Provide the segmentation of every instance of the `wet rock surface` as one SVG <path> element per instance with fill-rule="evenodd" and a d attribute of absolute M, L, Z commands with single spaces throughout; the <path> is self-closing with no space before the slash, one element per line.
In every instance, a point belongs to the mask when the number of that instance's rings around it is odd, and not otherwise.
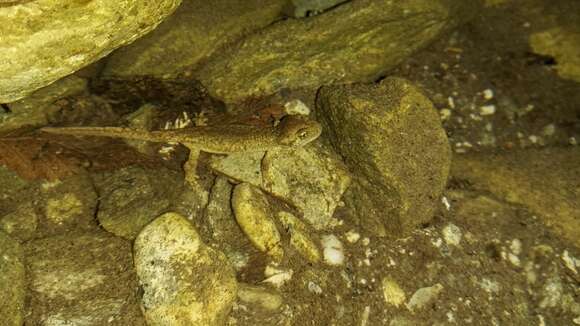
<path fill-rule="evenodd" d="M 95 186 L 98 190 L 100 199 L 99 209 L 97 214 L 97 218 L 101 226 L 106 230 L 116 235 L 129 239 L 134 239 L 143 227 L 169 208 L 171 202 L 177 198 L 183 188 L 183 182 L 180 178 L 178 173 L 166 169 L 150 170 L 137 166 L 133 166 L 110 173 L 106 173 L 95 176 Z"/>
<path fill-rule="evenodd" d="M 285 88 L 315 87 L 326 84 L 339 82 L 344 83 L 373 81 L 407 56 L 428 43 L 440 33 L 472 15 L 477 7 L 477 2 L 462 3 L 450 1 L 418 1 L 410 5 L 387 1 L 352 1 L 326 13 L 308 20 L 289 20 L 280 22 L 249 36 L 223 53 L 215 56 L 194 74 L 203 82 L 212 95 L 227 102 L 238 102 L 248 97 L 268 95 Z"/>
<path fill-rule="evenodd" d="M 325 127 L 326 134 L 332 144 L 341 155 L 356 177 L 346 197 L 347 205 L 351 210 L 360 225 L 378 235 L 399 236 L 430 220 L 435 210 L 437 201 L 446 184 L 451 159 L 449 146 L 438 116 L 431 103 L 418 89 L 403 79 L 387 78 L 377 85 L 331 86 L 321 89 L 318 101 L 321 120 Z"/>
<path fill-rule="evenodd" d="M 144 325 L 138 305 L 137 296 L 137 282 L 132 266 L 131 243 L 105 232 L 93 232 L 87 233 L 71 233 L 30 241 L 24 246 L 28 270 L 27 274 L 29 289 L 26 323 L 55 325 L 71 322 L 84 325 L 95 325 L 109 323 L 120 325 L 127 324 Z"/>
<path fill-rule="evenodd" d="M 254 0 L 250 1 L 238 0 L 234 1 L 228 0 L 213 1 L 187 0 L 165 21 L 151 33 L 133 43 L 114 52 L 110 57 L 103 72 L 106 77 L 156 76 L 165 78 L 175 77 L 183 73 L 183 70 L 195 66 L 225 45 L 240 38 L 244 35 L 271 23 L 280 16 L 281 9 L 285 2 L 280 0 Z"/>
<path fill-rule="evenodd" d="M 119 46 L 127 44 L 150 31 L 155 27 L 179 5 L 180 1 L 170 0 L 153 3 L 144 3 L 137 1 L 123 1 L 112 5 L 106 1 L 77 2 L 68 4 L 57 1 L 48 0 L 44 1 L 29 1 L 9 3 L 0 7 L 0 16 L 4 22 L 0 28 L 0 34 L 7 36 L 2 43 L 0 49 L 4 56 L 0 68 L 3 73 L 0 83 L 0 103 L 13 102 L 103 57 Z"/>

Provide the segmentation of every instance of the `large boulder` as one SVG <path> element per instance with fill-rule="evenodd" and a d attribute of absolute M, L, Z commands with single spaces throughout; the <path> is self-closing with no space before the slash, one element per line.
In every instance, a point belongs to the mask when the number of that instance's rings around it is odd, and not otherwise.
<path fill-rule="evenodd" d="M 450 166 L 451 153 L 447 138 L 438 114 L 429 100 L 415 87 L 407 81 L 399 78 L 388 78 L 377 84 L 369 85 L 361 84 L 323 87 L 320 92 L 317 104 L 326 135 L 352 171 L 354 175 L 353 183 L 345 195 L 347 206 L 363 228 L 381 236 L 401 236 L 417 226 L 430 220 L 436 208 L 436 204 L 445 186 Z"/>
<path fill-rule="evenodd" d="M 211 58 L 194 75 L 199 78 L 213 95 L 229 103 L 237 102 L 245 98 L 274 93 L 285 88 L 308 88 L 336 82 L 345 83 L 374 80 L 406 58 L 412 53 L 426 45 L 444 31 L 471 17 L 479 2 L 444 0 L 388 1 L 362 0 L 347 3 L 316 17 L 298 20 L 292 19 L 279 22 L 253 34 Z"/>
<path fill-rule="evenodd" d="M 217 1 L 195 0 L 186 0 L 170 17 L 151 33 L 133 43 L 114 52 L 107 61 L 103 74 L 106 77 L 118 77 L 141 76 L 172 77 L 182 74 L 184 69 L 197 64 L 225 45 L 254 30 L 270 24 L 279 16 L 283 6 L 286 1 L 282 0 L 221 0 Z"/>
<path fill-rule="evenodd" d="M 2 38 L 0 45 L 1 58 L 0 63 L 0 103 L 15 101 L 105 56 L 115 49 L 131 42 L 155 28 L 161 21 L 175 10 L 181 1 L 177 0 L 146 1 L 126 0 L 117 1 L 105 0 L 73 1 L 44 0 L 17 1 L 0 4 L 0 34 Z"/>

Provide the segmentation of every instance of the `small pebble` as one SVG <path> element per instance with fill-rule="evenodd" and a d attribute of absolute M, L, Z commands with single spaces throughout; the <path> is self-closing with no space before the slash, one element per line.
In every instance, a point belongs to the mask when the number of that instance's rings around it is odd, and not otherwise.
<path fill-rule="evenodd" d="M 327 235 L 322 237 L 322 242 L 324 261 L 328 264 L 334 266 L 343 265 L 345 257 L 343 245 L 337 237 L 333 235 Z"/>
<path fill-rule="evenodd" d="M 496 111 L 496 109 L 495 105 L 485 105 L 480 107 L 480 115 L 485 116 L 489 115 L 493 115 Z"/>
<path fill-rule="evenodd" d="M 485 100 L 489 100 L 493 98 L 494 96 L 494 94 L 492 90 L 491 89 L 487 89 L 483 91 L 483 96 Z"/>
<path fill-rule="evenodd" d="M 461 240 L 462 236 L 462 232 L 460 228 L 455 225 L 451 223 L 444 227 L 442 231 L 445 242 L 449 245 L 458 246 Z"/>
<path fill-rule="evenodd" d="M 345 237 L 346 235 L 346 240 L 350 243 L 356 243 L 360 238 L 361 237 L 360 234 L 353 230 L 349 230 L 351 231 L 346 232 Z"/>

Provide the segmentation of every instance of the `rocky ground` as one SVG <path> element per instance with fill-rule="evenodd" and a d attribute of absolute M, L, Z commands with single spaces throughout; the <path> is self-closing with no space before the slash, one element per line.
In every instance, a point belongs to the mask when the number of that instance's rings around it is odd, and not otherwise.
<path fill-rule="evenodd" d="M 186 1 L 153 32 L 43 89 L 33 90 L 55 76 L 53 70 L 29 85 L 12 85 L 0 99 L 8 99 L 0 111 L 0 254 L 0 325 L 580 325 L 580 151 L 576 145 L 580 134 L 580 81 L 578 5 L 568 1 L 535 0 L 470 2 L 447 0 L 394 3 L 390 1 L 267 1 Z M 50 136 L 37 130 L 43 126 L 123 125 L 150 130 L 237 123 L 267 125 L 287 114 L 303 114 L 322 123 L 323 136 L 300 149 L 224 155 L 201 154 L 196 185 L 185 183 L 182 166 L 189 150 L 179 145 L 87 137 Z M 139 24 L 131 21 L 124 33 L 91 57 L 93 61 L 137 36 L 128 32 Z M 152 22 L 142 21 L 144 31 L 158 22 L 176 2 L 168 1 Z M 18 6 L 33 6 L 28 3 L 0 5 L 0 18 Z M 72 6 L 73 15 L 59 14 L 63 22 L 87 8 Z M 28 24 L 18 36 L 26 40 Z M 99 19 L 114 19 L 115 15 L 104 14 Z"/>

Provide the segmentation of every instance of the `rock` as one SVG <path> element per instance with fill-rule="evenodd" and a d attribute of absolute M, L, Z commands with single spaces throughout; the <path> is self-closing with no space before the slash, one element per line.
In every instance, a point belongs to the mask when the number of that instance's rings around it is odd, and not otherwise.
<path fill-rule="evenodd" d="M 448 223 L 442 230 L 442 232 L 443 238 L 447 245 L 454 246 L 459 246 L 462 238 L 462 231 L 459 227 L 452 223 Z"/>
<path fill-rule="evenodd" d="M 431 102 L 406 80 L 395 78 L 387 78 L 377 85 L 352 85 L 323 87 L 320 92 L 317 104 L 326 135 L 354 174 L 353 183 L 345 195 L 345 203 L 362 228 L 380 236 L 402 236 L 421 224 L 430 220 L 436 208 L 441 194 L 446 184 L 451 158 L 451 153 L 445 132 L 441 125 L 438 114 Z"/>
<path fill-rule="evenodd" d="M 265 253 L 278 262 L 282 260 L 284 253 L 281 242 L 281 237 L 272 216 L 273 214 L 272 209 L 268 200 L 263 192 L 249 184 L 245 183 L 235 186 L 232 197 L 232 206 L 236 220 L 243 231 L 257 249 Z"/>
<path fill-rule="evenodd" d="M 14 132 L 30 130 L 48 124 L 50 116 L 61 110 L 60 106 L 53 104 L 59 99 L 81 93 L 86 90 L 87 84 L 86 80 L 73 75 L 61 79 L 50 85 L 36 91 L 29 96 L 18 101 L 8 104 L 10 110 L 10 114 L 0 115 L 0 135 L 7 135 Z M 2 89 L 0 85 L 0 99 L 2 95 Z"/>
<path fill-rule="evenodd" d="M 218 176 L 211 190 L 205 216 L 205 220 L 208 225 L 215 244 L 228 258 L 235 269 L 239 270 L 246 266 L 249 260 L 249 256 L 245 249 L 254 247 L 242 231 L 236 222 L 231 205 L 231 199 L 233 187 L 226 178 L 222 176 Z"/>
<path fill-rule="evenodd" d="M 230 178 L 239 182 L 244 182 L 249 183 L 257 187 L 261 187 L 263 178 L 261 169 L 262 159 L 264 158 L 265 152 L 251 152 L 249 153 L 233 153 L 226 156 L 219 156 L 215 155 L 210 158 L 210 165 L 213 170 Z"/>
<path fill-rule="evenodd" d="M 321 242 L 323 250 L 324 262 L 332 266 L 339 266 L 344 264 L 345 258 L 345 254 L 344 247 L 341 241 L 334 235 L 326 235 L 322 237 Z"/>
<path fill-rule="evenodd" d="M 580 82 L 580 59 L 578 55 L 580 48 L 580 4 L 576 2 L 550 2 L 530 0 L 520 9 L 520 4 L 516 5 L 520 12 L 518 14 L 528 21 L 533 23 L 530 27 L 528 42 L 531 50 L 535 53 L 554 58 L 554 68 L 560 77 Z"/>
<path fill-rule="evenodd" d="M 184 184 L 182 179 L 177 172 L 162 168 L 152 169 L 147 169 L 137 166 L 131 166 L 114 171 L 99 174 L 94 177 L 96 187 L 100 195 L 100 203 L 97 218 L 104 229 L 118 236 L 128 239 L 134 239 L 142 228 L 166 210 L 174 199 L 179 196 Z"/>
<path fill-rule="evenodd" d="M 332 218 L 335 210 L 341 202 L 341 198 L 350 183 L 350 175 L 345 166 L 336 155 L 315 142 L 304 147 L 288 151 L 284 150 L 273 150 L 266 153 L 255 153 L 233 154 L 226 157 L 213 157 L 210 164 L 213 169 L 235 180 L 249 183 L 289 203 L 300 210 L 306 220 L 316 229 L 322 229 L 334 226 L 337 221 Z"/>
<path fill-rule="evenodd" d="M 279 294 L 275 293 L 271 290 L 258 286 L 241 283 L 239 283 L 238 297 L 242 302 L 253 305 L 265 310 L 270 311 L 277 311 L 283 303 L 283 299 Z"/>
<path fill-rule="evenodd" d="M 18 242 L 6 234 L 0 231 L 0 303 L 0 316 L 2 316 L 2 325 L 11 326 L 18 326 L 23 325 L 26 288 L 26 280 L 23 250 Z"/>
<path fill-rule="evenodd" d="M 320 14 L 324 11 L 343 3 L 347 0 L 292 0 L 284 7 L 284 13 L 291 17 L 301 18 L 308 17 Z"/>
<path fill-rule="evenodd" d="M 29 311 L 26 317 L 26 324 L 35 325 L 103 325 L 108 324 L 129 325 L 143 325 L 143 319 L 139 310 L 136 291 L 137 283 L 132 267 L 131 243 L 104 232 L 94 232 L 88 233 L 71 233 L 31 241 L 26 244 L 26 256 L 30 273 L 29 280 L 30 298 Z"/>
<path fill-rule="evenodd" d="M 375 80 L 385 72 L 431 41 L 443 31 L 470 17 L 478 2 L 439 0 L 433 1 L 421 0 L 410 4 L 405 2 L 364 0 L 350 2 L 322 15 L 303 20 L 286 20 L 275 23 L 260 31 L 251 35 L 219 54 L 214 56 L 194 73 L 208 89 L 212 95 L 228 103 L 238 102 L 246 98 L 272 94 L 282 89 L 313 88 L 332 83 L 346 83 Z"/>
<path fill-rule="evenodd" d="M 118 47 L 130 43 L 153 29 L 180 4 L 180 0 L 167 0 L 152 2 L 146 2 L 131 0 L 124 0 L 113 3 L 102 0 L 69 3 L 56 0 L 47 0 L 42 2 L 20 1 L 6 4 L 0 7 L 0 34 L 5 36 L 0 47 L 3 58 L 0 67 L 4 77 L 0 81 L 0 103 L 15 101 L 105 56 Z"/>
<path fill-rule="evenodd" d="M 110 57 L 103 72 L 104 77 L 122 76 L 139 76 L 174 77 L 182 73 L 185 68 L 196 65 L 203 59 L 207 58 L 216 50 L 250 32 L 268 25 L 278 17 L 285 1 L 281 0 L 238 0 L 234 1 L 228 0 L 209 1 L 197 0 L 185 0 L 174 13 L 151 33 L 129 45 L 121 48 L 114 52 Z"/>
<path fill-rule="evenodd" d="M 175 213 L 166 213 L 157 218 L 143 229 L 136 239 L 134 246 L 135 266 L 143 291 L 142 306 L 148 325 L 224 325 L 236 297 L 237 285 L 234 271 L 223 254 L 205 245 L 197 232 L 185 218 Z"/>
<path fill-rule="evenodd" d="M 430 287 L 426 287 L 418 289 L 412 296 L 407 304 L 407 308 L 411 311 L 415 311 L 423 308 L 437 298 L 437 297 L 443 289 L 442 285 L 438 283 Z"/>
<path fill-rule="evenodd" d="M 481 155 L 475 154 L 461 155 L 454 158 L 452 173 L 455 178 L 468 181 L 475 187 L 489 191 L 509 202 L 521 205 L 538 214 L 545 224 L 551 227 L 558 233 L 580 247 L 580 204 L 578 200 L 580 193 L 577 180 L 580 180 L 580 149 L 573 147 L 568 148 L 548 148 L 541 150 L 532 149 L 505 153 L 494 155 Z"/>
<path fill-rule="evenodd" d="M 406 299 L 406 295 L 404 291 L 396 281 L 389 277 L 385 277 L 382 281 L 382 286 L 383 294 L 385 301 L 388 305 L 392 305 L 398 307 L 404 303 Z"/>
<path fill-rule="evenodd" d="M 39 223 L 39 219 L 34 205 L 30 202 L 26 202 L 17 206 L 17 208 L 9 213 L 0 217 L 0 230 L 21 241 L 29 240 L 33 238 L 37 229 Z"/>
<path fill-rule="evenodd" d="M 278 218 L 290 236 L 290 245 L 303 257 L 312 263 L 318 263 L 321 259 L 320 249 L 313 239 L 313 233 L 305 223 L 289 212 L 282 211 L 278 213 Z"/>
<path fill-rule="evenodd" d="M 264 190 L 296 207 L 303 213 L 304 219 L 310 223 L 315 229 L 320 230 L 334 226 L 337 221 L 332 218 L 335 210 L 340 203 L 343 195 L 350 183 L 351 179 L 346 167 L 338 157 L 315 142 L 307 146 L 288 151 L 268 151 L 262 162 L 263 186 Z"/>

